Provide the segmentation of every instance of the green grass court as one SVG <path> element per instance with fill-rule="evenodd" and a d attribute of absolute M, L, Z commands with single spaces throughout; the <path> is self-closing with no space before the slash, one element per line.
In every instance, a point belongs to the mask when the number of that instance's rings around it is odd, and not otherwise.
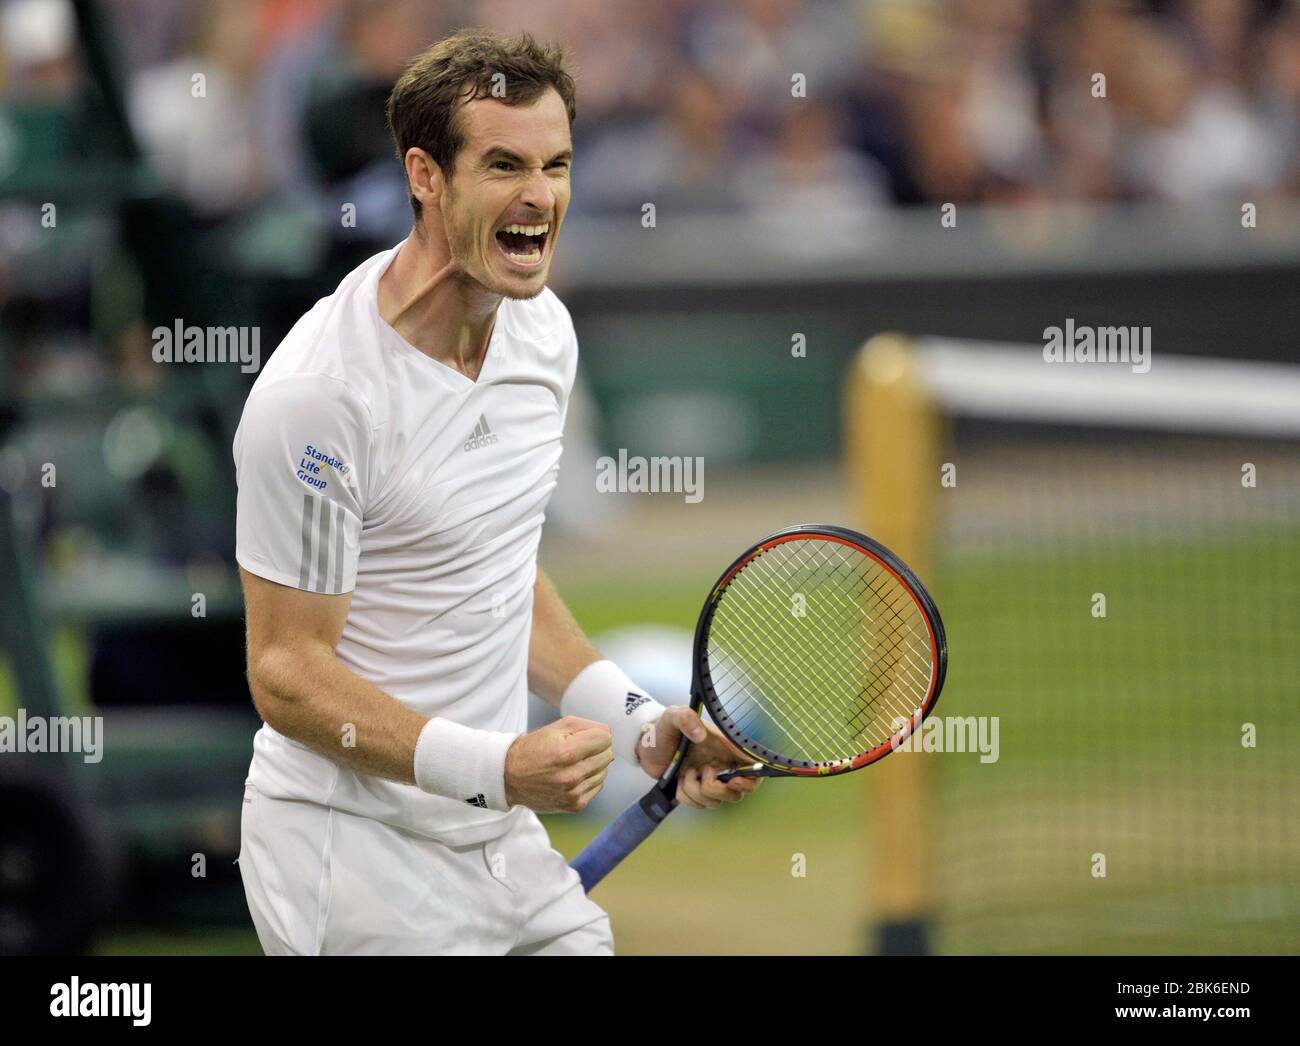
<path fill-rule="evenodd" d="M 940 784 L 933 824 L 939 861 L 940 947 L 961 952 L 1294 952 L 1300 949 L 1300 767 L 1294 757 L 1299 725 L 1300 531 L 1275 530 L 1188 544 L 1095 544 L 1068 558 L 1051 548 L 970 555 L 944 565 L 935 587 L 951 640 L 950 672 L 938 714 L 1000 716 L 1000 761 L 982 766 L 975 754 L 936 755 Z M 746 804 L 669 824 L 599 889 L 623 953 L 768 951 L 773 929 L 784 952 L 854 952 L 863 949 L 871 839 L 870 772 L 822 782 L 770 781 Z M 592 633 L 632 623 L 655 622 L 690 628 L 711 577 L 674 577 L 620 586 L 560 583 L 583 626 Z M 251 930 L 125 931 L 100 943 L 104 953 L 227 953 L 257 950 Z M 570 857 L 600 828 L 594 821 L 549 817 L 556 847 Z M 58 647 L 64 680 L 76 669 L 75 643 Z M 1091 617 L 1089 599 L 1096 590 L 1107 594 L 1107 618 Z M 1106 879 L 1088 874 L 1093 852 L 1106 853 Z M 1241 729 L 1254 722 L 1258 747 L 1242 748 Z M 806 878 L 790 874 L 796 854 L 805 856 Z M 755 912 L 763 913 L 764 935 L 750 928 Z"/>

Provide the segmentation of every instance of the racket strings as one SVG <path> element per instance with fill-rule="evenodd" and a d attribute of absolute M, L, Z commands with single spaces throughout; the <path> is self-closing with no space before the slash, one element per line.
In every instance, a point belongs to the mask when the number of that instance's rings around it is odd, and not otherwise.
<path fill-rule="evenodd" d="M 814 663 L 806 657 L 799 658 L 793 663 L 766 655 L 751 629 L 746 636 L 752 642 L 748 654 L 749 670 L 738 669 L 731 658 L 723 666 L 733 677 L 723 688 L 722 701 L 731 712 L 738 729 L 746 735 L 779 732 L 779 736 L 769 738 L 768 747 L 786 752 L 802 752 L 809 761 L 825 761 L 827 752 L 841 753 L 857 751 L 857 726 L 828 710 L 823 702 L 764 701 L 752 699 L 755 694 L 768 695 L 797 692 L 807 693 L 825 689 L 835 670 Z M 755 719 L 760 727 L 766 722 L 767 730 L 755 730 Z M 814 758 L 808 753 L 822 753 Z M 762 672 L 758 681 L 753 677 Z"/>
<path fill-rule="evenodd" d="M 906 659 L 915 665 L 908 647 L 899 647 L 897 654 L 886 653 L 884 660 L 884 668 L 887 673 Z M 890 631 L 888 638 L 893 639 L 897 637 L 897 628 L 906 627 L 908 623 L 891 604 L 886 601 L 882 604 L 893 618 L 895 627 Z M 865 639 L 867 651 L 858 654 L 858 663 L 852 667 L 859 670 L 868 665 L 868 656 L 874 652 L 874 645 L 868 635 Z M 791 574 L 788 565 L 778 563 L 777 567 L 795 587 L 818 587 L 804 584 L 803 580 Z M 827 621 L 823 615 L 817 623 L 822 626 L 826 634 L 833 634 L 835 630 L 832 626 L 838 624 L 842 627 L 838 630 L 843 631 L 843 622 Z M 882 586 L 878 578 L 874 585 L 863 579 L 861 586 L 879 596 L 883 596 Z M 880 672 L 876 672 L 877 677 L 862 689 L 875 695 L 880 693 Z M 896 596 L 903 600 L 911 600 L 895 582 Z M 918 674 L 912 676 L 912 681 L 922 685 L 928 685 L 928 669 L 926 679 L 921 679 Z M 855 604 L 846 608 L 855 613 L 858 609 Z M 841 569 L 843 565 L 831 563 L 832 569 Z M 895 705 L 891 710 L 897 712 L 904 710 Z M 883 576 L 892 580 L 892 576 L 882 572 Z M 820 554 L 825 557 L 819 550 L 814 550 L 814 554 Z M 805 667 L 815 667 L 808 664 L 805 658 Z M 855 649 L 851 645 L 847 650 L 851 651 Z"/>
<path fill-rule="evenodd" d="M 793 708 L 807 708 L 810 714 L 802 723 L 814 727 L 810 730 L 802 730 L 800 738 L 794 738 L 792 733 L 788 732 L 789 738 L 798 740 L 813 748 L 819 747 L 826 751 L 828 738 L 816 730 L 820 725 L 835 734 L 836 750 L 857 752 L 862 732 L 861 726 L 851 719 L 838 729 L 835 721 L 817 703 L 801 704 L 796 703 Z M 811 677 L 819 678 L 823 685 L 845 675 L 845 669 L 860 673 L 867 669 L 868 659 L 866 652 L 858 652 L 857 663 L 850 665 L 837 665 L 818 664 L 799 643 L 789 649 L 799 653 L 797 667 L 805 670 Z M 824 634 L 833 634 L 836 630 L 844 631 L 844 621 L 829 619 L 823 615 L 813 615 Z M 805 580 L 792 575 L 784 564 L 776 564 L 786 579 L 796 587 L 818 587 L 815 582 L 813 586 L 806 585 Z M 747 715 L 738 720 L 743 727 L 758 714 L 759 707 L 751 707 Z M 850 613 L 857 611 L 857 607 L 844 604 L 841 599 L 841 609 Z M 773 660 L 759 653 L 758 659 L 771 668 Z M 783 682 L 800 684 L 802 680 L 790 680 L 789 673 L 784 673 Z M 748 594 L 740 590 L 740 598 L 748 600 Z M 773 715 L 777 721 L 784 720 L 783 716 Z M 758 641 L 751 629 L 750 638 Z M 853 647 L 846 647 L 844 652 L 852 652 Z M 892 711 L 901 712 L 901 708 L 893 707 Z M 767 707 L 766 712 L 771 713 L 775 710 Z M 768 613 L 772 607 L 765 607 Z M 758 646 L 760 652 L 764 646 Z M 839 569 L 836 564 L 832 569 Z"/>
<path fill-rule="evenodd" d="M 749 628 L 746 633 L 751 642 L 749 649 L 752 659 L 767 671 L 767 680 L 778 681 L 785 689 L 802 681 L 801 674 L 806 672 L 815 678 L 820 675 L 823 687 L 835 670 L 831 666 L 821 665 L 812 660 L 801 646 L 794 646 L 795 660 L 794 664 L 769 656 L 754 629 Z M 738 586 L 732 595 L 744 601 L 753 618 L 765 617 L 769 620 L 776 614 L 778 620 L 790 612 L 785 605 L 771 606 L 770 593 L 767 589 L 754 589 L 763 594 L 767 604 L 760 609 L 755 606 L 746 587 Z M 828 723 L 823 710 L 816 705 L 809 705 L 812 717 L 820 716 L 822 723 Z M 829 632 L 833 623 L 824 620 L 819 622 Z M 851 735 L 841 734 L 839 740 L 850 743 Z M 812 741 L 806 732 L 801 738 L 805 743 Z M 739 624 L 744 620 L 738 615 L 731 620 Z M 753 683 L 749 673 L 744 673 L 746 682 Z M 749 711 L 752 716 L 757 710 L 751 706 Z M 772 650 L 781 649 L 773 645 Z M 805 588 L 815 587 L 805 584 Z"/>
<path fill-rule="evenodd" d="M 899 655 L 878 658 L 880 665 L 873 671 L 860 656 L 856 663 L 819 664 L 805 655 L 792 666 L 765 656 L 750 657 L 751 667 L 764 670 L 765 678 L 760 682 L 754 679 L 755 671 L 738 670 L 733 658 L 725 665 L 732 677 L 729 685 L 724 685 L 723 699 L 734 714 L 740 730 L 753 734 L 754 720 L 766 721 L 768 728 L 777 728 L 784 737 L 774 738 L 769 747 L 785 752 L 802 751 L 807 761 L 827 761 L 845 751 L 854 754 L 885 739 L 894 732 L 895 722 L 909 719 L 914 707 L 891 696 L 888 677 L 897 674 L 907 679 L 910 656 L 901 647 Z M 854 695 L 855 701 L 831 710 L 824 700 L 808 700 L 829 689 L 838 677 L 841 693 L 848 689 L 842 680 L 848 672 L 848 678 L 867 678 Z M 882 701 L 892 720 L 887 730 L 871 730 L 874 720 L 867 706 Z M 755 694 L 766 695 L 767 702 L 751 701 L 737 710 L 734 691 L 738 684 L 746 698 Z M 833 623 L 814 613 L 814 624 L 827 634 L 834 632 Z M 894 634 L 904 622 L 894 609 L 889 610 Z M 778 692 L 794 698 L 773 703 L 770 696 Z"/>
<path fill-rule="evenodd" d="M 859 579 L 862 592 L 871 592 L 875 599 L 874 606 L 884 609 L 893 620 L 890 629 L 883 637 L 884 642 L 882 656 L 888 659 L 887 667 L 897 664 L 910 670 L 912 682 L 928 689 L 930 672 L 929 635 L 918 607 L 908 591 L 888 572 L 882 568 L 873 572 L 863 571 Z M 872 635 L 868 634 L 864 638 L 869 652 L 875 654 L 876 643 Z M 812 549 L 813 555 L 826 556 L 824 547 Z M 857 606 L 847 608 L 850 614 Z"/>
<path fill-rule="evenodd" d="M 791 689 L 800 685 L 805 671 L 815 676 L 825 670 L 805 658 L 800 658 L 801 664 L 792 664 L 773 658 L 762 652 L 762 645 L 755 632 L 750 631 L 748 637 L 752 642 L 749 660 L 765 673 L 756 684 L 748 672 L 724 665 L 724 671 L 733 674 L 733 680 L 719 696 L 738 728 L 745 733 L 751 728 L 756 717 L 763 714 L 782 729 L 787 741 L 796 742 L 804 750 L 827 749 L 826 738 L 835 734 L 836 751 L 849 751 L 855 746 L 854 732 L 843 728 L 821 707 L 812 703 L 806 705 L 774 703 L 766 704 L 751 699 L 748 695 Z M 738 703 L 732 699 L 738 695 L 743 699 Z M 746 684 L 737 690 L 738 682 Z"/>
<path fill-rule="evenodd" d="M 761 551 L 732 578 L 721 595 L 711 623 L 708 650 L 709 669 L 718 702 L 738 734 L 793 762 L 832 762 L 870 750 L 895 735 L 899 721 L 909 721 L 928 697 L 933 671 L 930 632 L 917 600 L 892 572 L 857 548 L 815 536 L 786 542 Z"/>
<path fill-rule="evenodd" d="M 866 720 L 854 733 L 860 737 L 871 722 L 871 705 L 882 703 L 893 719 L 908 719 L 914 710 L 899 704 L 897 695 L 890 692 L 887 683 L 896 672 L 914 685 L 928 690 L 929 668 L 917 659 L 928 661 L 928 653 L 911 642 L 909 630 L 914 622 L 897 608 L 916 610 L 910 596 L 886 570 L 873 571 L 864 570 L 858 575 L 856 590 L 857 602 L 842 607 L 850 617 L 861 610 L 861 596 L 870 591 L 874 599 L 873 608 L 885 610 L 887 630 L 882 638 L 863 633 L 864 650 L 860 651 L 856 669 L 866 668 L 869 674 L 868 682 L 861 688 L 859 696 L 866 696 L 859 706 L 855 720 Z M 829 561 L 827 546 L 843 550 L 843 545 L 832 542 L 818 542 L 810 549 L 813 556 Z M 851 562 L 829 562 L 833 569 L 852 573 Z M 786 564 L 777 564 L 790 581 L 795 582 Z"/>
<path fill-rule="evenodd" d="M 864 690 L 871 695 L 870 705 L 886 693 L 886 683 L 896 675 L 903 677 L 913 686 L 921 689 L 922 697 L 928 691 L 930 672 L 930 654 L 920 643 L 928 644 L 928 631 L 919 636 L 915 630 L 918 626 L 924 630 L 924 622 L 916 621 L 919 615 L 909 595 L 890 577 L 891 591 L 885 591 L 883 580 L 879 580 L 870 590 L 877 598 L 876 606 L 884 609 L 888 619 L 883 625 L 889 630 L 875 640 L 868 638 L 867 643 L 871 654 L 879 658 L 882 663 Z"/>
<path fill-rule="evenodd" d="M 738 713 L 736 721 L 743 729 L 762 711 L 786 728 L 787 739 L 797 741 L 806 747 L 826 749 L 825 735 L 833 733 L 837 751 L 851 750 L 856 747 L 855 730 L 847 729 L 828 714 L 825 708 L 815 703 L 794 704 L 789 708 L 778 706 L 765 707 L 752 701 L 746 711 Z M 745 631 L 751 642 L 749 650 L 757 665 L 767 670 L 767 689 L 772 690 L 771 681 L 785 689 L 806 687 L 804 672 L 824 687 L 834 681 L 834 667 L 818 663 L 800 644 L 789 646 L 795 657 L 794 664 L 772 657 L 770 652 L 781 648 L 769 644 L 768 637 L 760 637 L 752 627 Z M 752 589 L 743 585 L 730 594 L 744 602 L 752 617 L 778 620 L 790 614 L 790 608 L 779 600 L 774 607 L 769 589 Z M 759 608 L 751 597 L 756 590 L 763 596 L 763 605 Z M 831 632 L 836 622 L 823 619 L 819 622 Z M 730 620 L 741 627 L 742 618 L 737 615 Z M 753 685 L 748 673 L 742 673 L 746 682 Z M 803 588 L 817 588 L 815 583 L 811 585 L 800 583 Z M 782 714 L 790 711 L 804 714 L 792 716 Z"/>

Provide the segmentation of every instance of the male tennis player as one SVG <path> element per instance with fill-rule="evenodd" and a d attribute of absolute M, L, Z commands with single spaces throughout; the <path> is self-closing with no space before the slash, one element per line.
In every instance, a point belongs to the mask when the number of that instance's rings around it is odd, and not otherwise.
<path fill-rule="evenodd" d="M 471 30 L 443 40 L 417 58 L 392 90 L 387 115 L 409 183 L 416 224 L 408 240 L 362 264 L 297 323 L 262 371 L 247 401 L 234 444 L 238 481 L 237 556 L 246 599 L 249 689 L 266 724 L 257 732 L 244 801 L 240 866 L 250 910 L 264 951 L 275 954 L 400 953 L 611 954 L 610 922 L 547 839 L 535 812 L 580 812 L 599 791 L 614 757 L 637 763 L 653 778 L 665 771 L 683 730 L 697 742 L 677 793 L 688 806 L 712 807 L 744 797 L 755 780 L 716 781 L 717 769 L 740 764 L 720 734 L 685 707 L 662 707 L 591 646 L 535 562 L 544 515 L 555 481 L 578 350 L 570 316 L 545 283 L 569 201 L 574 84 L 557 49 Z M 525 733 L 528 689 L 560 708 L 562 719 Z"/>

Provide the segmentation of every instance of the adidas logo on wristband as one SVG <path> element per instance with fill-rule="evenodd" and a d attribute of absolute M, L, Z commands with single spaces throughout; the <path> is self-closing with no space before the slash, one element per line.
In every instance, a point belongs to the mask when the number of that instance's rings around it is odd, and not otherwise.
<path fill-rule="evenodd" d="M 484 793 L 479 793 L 474 796 L 466 799 L 465 800 L 466 803 L 479 808 L 486 809 L 487 805 L 486 799 Z"/>
<path fill-rule="evenodd" d="M 650 697 L 634 692 L 628 692 L 625 707 L 625 715 L 630 716 L 637 709 L 650 701 Z"/>

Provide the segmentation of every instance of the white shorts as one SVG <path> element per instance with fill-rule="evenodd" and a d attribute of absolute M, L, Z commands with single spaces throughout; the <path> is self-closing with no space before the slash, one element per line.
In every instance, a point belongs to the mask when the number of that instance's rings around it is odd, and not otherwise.
<path fill-rule="evenodd" d="M 611 955 L 614 945 L 607 913 L 586 897 L 577 874 L 551 846 L 545 830 L 533 811 L 517 807 L 505 835 L 485 842 L 454 847 L 380 822 L 310 803 L 271 798 L 245 786 L 239 865 L 247 901 L 261 945 L 267 954 L 454 954 Z"/>

